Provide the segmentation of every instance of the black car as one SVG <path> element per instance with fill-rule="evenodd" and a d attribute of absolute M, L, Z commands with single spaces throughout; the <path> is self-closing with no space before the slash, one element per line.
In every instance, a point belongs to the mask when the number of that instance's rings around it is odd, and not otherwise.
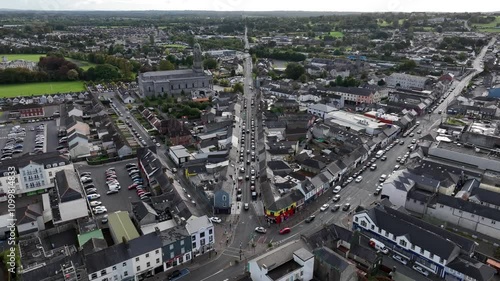
<path fill-rule="evenodd" d="M 335 212 L 339 210 L 340 209 L 340 205 L 336 204 L 337 205 L 332 206 L 331 210 L 330 208 L 331 212 Z"/>
<path fill-rule="evenodd" d="M 342 210 L 344 211 L 348 211 L 349 210 L 351 206 L 350 203 L 346 203 L 343 207 Z"/>
<path fill-rule="evenodd" d="M 178 277 L 182 275 L 180 271 L 178 270 L 177 270 L 173 271 L 173 272 L 169 274 L 168 279 L 169 280 L 171 280 Z"/>
<path fill-rule="evenodd" d="M 310 222 L 314 221 L 315 217 L 316 216 L 312 215 L 308 217 L 305 221 L 306 223 L 310 223 Z"/>

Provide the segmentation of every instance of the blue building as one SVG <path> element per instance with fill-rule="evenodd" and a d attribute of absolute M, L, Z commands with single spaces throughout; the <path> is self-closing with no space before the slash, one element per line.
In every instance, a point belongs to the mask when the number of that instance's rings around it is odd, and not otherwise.
<path fill-rule="evenodd" d="M 500 88 L 492 88 L 488 90 L 489 92 L 488 97 L 492 97 L 495 98 L 500 99 Z"/>
<path fill-rule="evenodd" d="M 225 190 L 221 189 L 214 193 L 213 202 L 213 206 L 214 214 L 230 214 L 231 212 L 231 199 L 229 194 Z"/>

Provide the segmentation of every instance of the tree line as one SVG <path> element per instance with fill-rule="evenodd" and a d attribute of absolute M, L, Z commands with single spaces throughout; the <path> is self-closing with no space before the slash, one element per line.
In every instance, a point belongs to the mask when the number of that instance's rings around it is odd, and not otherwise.
<path fill-rule="evenodd" d="M 268 58 L 280 60 L 291 61 L 296 62 L 303 61 L 306 59 L 306 55 L 296 52 L 289 50 L 284 51 L 280 50 L 275 50 L 259 46 L 260 47 L 250 48 L 249 53 L 253 55 L 254 53 L 257 57 L 264 58 Z"/>

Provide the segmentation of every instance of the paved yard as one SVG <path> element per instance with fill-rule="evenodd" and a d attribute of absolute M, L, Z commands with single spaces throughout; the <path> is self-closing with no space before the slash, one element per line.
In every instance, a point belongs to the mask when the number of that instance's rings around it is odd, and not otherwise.
<path fill-rule="evenodd" d="M 136 159 L 129 159 L 129 160 L 96 166 L 92 166 L 77 163 L 75 166 L 79 173 L 86 172 L 91 172 L 92 174 L 93 182 L 96 187 L 98 192 L 101 196 L 99 200 L 107 209 L 109 213 L 117 211 L 131 211 L 131 206 L 130 202 L 137 201 L 141 201 L 134 190 L 128 190 L 128 186 L 132 184 L 132 181 L 129 176 L 125 166 L 128 163 L 136 163 Z M 114 167 L 121 187 L 121 189 L 117 194 L 107 195 L 108 188 L 106 184 L 105 172 L 109 167 Z"/>
<path fill-rule="evenodd" d="M 26 129 L 26 136 L 24 136 L 23 149 L 23 153 L 13 154 L 14 157 L 18 157 L 24 154 L 33 152 L 35 145 L 34 141 L 37 131 L 31 131 L 30 128 L 35 127 L 41 124 L 45 124 L 45 129 L 44 133 L 45 137 L 45 148 L 44 148 L 46 152 L 55 151 L 58 145 L 59 147 L 57 134 L 58 130 L 55 119 L 48 121 L 44 121 L 36 122 L 32 123 L 20 124 L 20 126 Z M 0 127 L 0 148 L 4 147 L 9 134 L 11 130 L 11 128 L 15 125 L 10 124 Z"/>

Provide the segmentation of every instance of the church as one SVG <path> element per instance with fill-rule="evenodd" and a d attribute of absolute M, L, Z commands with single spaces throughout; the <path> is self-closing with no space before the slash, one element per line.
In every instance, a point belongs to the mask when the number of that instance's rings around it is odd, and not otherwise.
<path fill-rule="evenodd" d="M 164 71 L 157 71 L 140 73 L 138 79 L 140 95 L 143 97 L 148 96 L 154 96 L 166 93 L 171 96 L 179 95 L 183 92 L 186 94 L 190 94 L 193 90 L 212 89 L 213 87 L 213 80 L 212 73 L 208 70 L 203 70 L 203 59 L 200 46 L 197 42 L 193 49 L 193 65 L 192 69 L 184 69 Z"/>

